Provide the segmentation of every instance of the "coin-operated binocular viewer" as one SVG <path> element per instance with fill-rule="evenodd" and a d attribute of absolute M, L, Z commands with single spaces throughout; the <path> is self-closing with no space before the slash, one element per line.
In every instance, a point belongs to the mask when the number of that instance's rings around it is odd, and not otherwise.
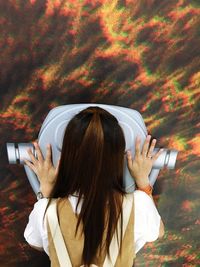
<path fill-rule="evenodd" d="M 135 142 L 136 136 L 140 136 L 142 146 L 147 136 L 147 131 L 141 114 L 135 110 L 128 108 L 113 105 L 95 104 L 72 104 L 70 105 L 65 105 L 54 108 L 49 113 L 43 123 L 38 138 L 38 143 L 45 158 L 46 156 L 46 145 L 50 142 L 52 149 L 52 161 L 55 167 L 56 166 L 61 152 L 64 133 L 69 121 L 78 113 L 82 110 L 90 106 L 97 106 L 106 110 L 116 117 L 124 133 L 126 144 L 126 150 L 130 150 L 134 157 L 135 151 Z M 154 163 L 149 177 L 150 183 L 153 186 L 158 176 L 160 169 L 164 167 L 172 170 L 175 166 L 178 151 L 175 150 L 165 149 Z M 34 155 L 36 156 L 34 147 L 32 143 L 21 143 L 17 144 L 11 143 L 7 143 L 7 147 L 8 159 L 10 164 L 24 164 L 23 158 L 30 160 L 30 158 L 27 149 L 31 148 Z M 125 155 L 124 164 L 124 187 L 127 192 L 133 192 L 135 189 L 135 183 L 129 172 Z M 30 183 L 34 192 L 37 194 L 39 190 L 39 182 L 35 173 L 26 165 L 24 165 L 25 170 Z M 155 147 L 153 155 L 159 149 Z"/>

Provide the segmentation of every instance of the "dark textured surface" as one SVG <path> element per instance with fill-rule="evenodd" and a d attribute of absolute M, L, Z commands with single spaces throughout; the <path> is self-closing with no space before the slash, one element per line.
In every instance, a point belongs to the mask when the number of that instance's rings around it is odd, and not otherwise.
<path fill-rule="evenodd" d="M 36 138 L 42 123 L 50 109 L 59 105 L 77 103 L 98 103 L 119 105 L 135 109 L 142 113 L 149 132 L 159 139 L 159 145 L 180 150 L 176 169 L 171 171 L 165 170 L 161 172 L 154 191 L 157 198 L 158 208 L 164 220 L 166 231 L 164 239 L 147 245 L 138 255 L 135 266 L 174 266 L 200 266 L 199 243 L 200 206 L 199 201 L 200 186 L 199 177 L 200 135 L 200 52 L 199 48 L 200 36 L 200 6 L 198 1 L 167 1 L 145 0 L 137 1 L 71 0 L 67 1 L 55 0 L 48 1 L 40 0 L 12 0 L 8 1 L 0 0 L 0 47 L 1 51 L 0 64 L 0 158 L 1 188 L 0 217 L 0 267 L 49 266 L 48 258 L 41 253 L 33 251 L 24 241 L 23 232 L 35 199 L 22 167 L 7 165 L 5 142 L 28 142 Z"/>

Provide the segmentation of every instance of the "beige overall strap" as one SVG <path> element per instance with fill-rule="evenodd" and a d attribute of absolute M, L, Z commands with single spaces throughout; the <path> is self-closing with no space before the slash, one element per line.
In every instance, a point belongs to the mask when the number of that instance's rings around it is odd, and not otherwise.
<path fill-rule="evenodd" d="M 50 205 L 47 210 L 47 213 L 48 221 L 51 233 L 56 251 L 60 266 L 61 267 L 72 267 L 68 252 L 66 248 L 64 240 L 59 226 L 57 214 L 56 200 L 52 200 L 51 204 Z M 124 197 L 122 208 L 123 216 L 123 222 L 122 237 L 124 237 L 125 231 L 127 227 L 131 212 L 133 201 L 133 194 L 129 194 Z M 116 262 L 119 251 L 119 248 L 117 240 L 117 236 L 116 232 L 115 232 L 111 241 L 110 248 L 109 246 L 110 257 L 110 261 L 107 255 L 106 257 L 103 266 L 104 267 L 114 267 L 114 266 Z M 119 218 L 117 225 L 118 236 L 119 236 L 120 230 L 120 220 Z M 97 266 L 95 265 L 90 265 L 93 266 Z"/>
<path fill-rule="evenodd" d="M 111 243 L 109 249 L 110 257 L 110 261 L 107 255 L 106 257 L 103 266 L 104 267 L 114 267 L 118 256 L 119 250 L 119 248 L 117 240 L 117 233 L 116 231 L 118 231 L 118 236 L 120 236 L 121 223 L 120 218 L 118 219 L 117 228 L 112 238 Z M 123 225 L 122 234 L 122 238 L 124 237 L 125 233 L 129 220 L 133 203 L 133 192 L 132 194 L 128 194 L 125 196 L 124 197 L 122 208 L 123 216 Z"/>
<path fill-rule="evenodd" d="M 47 215 L 49 226 L 53 240 L 57 256 L 59 261 L 60 267 L 72 267 L 72 266 L 67 249 L 66 248 L 62 234 L 59 226 L 57 214 L 57 204 L 56 200 L 52 200 L 51 204 L 50 205 L 47 210 Z"/>

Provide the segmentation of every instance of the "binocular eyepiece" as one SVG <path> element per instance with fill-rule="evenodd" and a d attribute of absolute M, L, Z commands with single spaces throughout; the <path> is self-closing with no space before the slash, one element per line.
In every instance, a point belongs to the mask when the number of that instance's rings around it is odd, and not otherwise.
<path fill-rule="evenodd" d="M 10 164 L 24 164 L 23 158 L 30 160 L 30 158 L 27 152 L 27 148 L 31 148 L 32 152 L 35 157 L 37 157 L 35 149 L 33 144 L 31 143 L 21 143 L 17 144 L 13 143 L 7 143 L 7 149 L 8 159 Z M 176 150 L 172 150 L 164 149 L 164 150 L 157 160 L 154 162 L 153 167 L 155 169 L 161 169 L 165 167 L 169 169 L 174 169 L 178 152 Z M 152 154 L 155 154 L 159 149 L 160 148 L 155 148 Z"/>

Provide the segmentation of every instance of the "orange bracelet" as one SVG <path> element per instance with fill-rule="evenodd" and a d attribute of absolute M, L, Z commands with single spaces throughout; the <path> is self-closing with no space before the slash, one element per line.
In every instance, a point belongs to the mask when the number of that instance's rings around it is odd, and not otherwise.
<path fill-rule="evenodd" d="M 151 195 L 153 190 L 153 189 L 150 185 L 149 183 L 149 185 L 143 188 L 136 188 L 139 190 L 144 192 L 149 195 Z"/>

